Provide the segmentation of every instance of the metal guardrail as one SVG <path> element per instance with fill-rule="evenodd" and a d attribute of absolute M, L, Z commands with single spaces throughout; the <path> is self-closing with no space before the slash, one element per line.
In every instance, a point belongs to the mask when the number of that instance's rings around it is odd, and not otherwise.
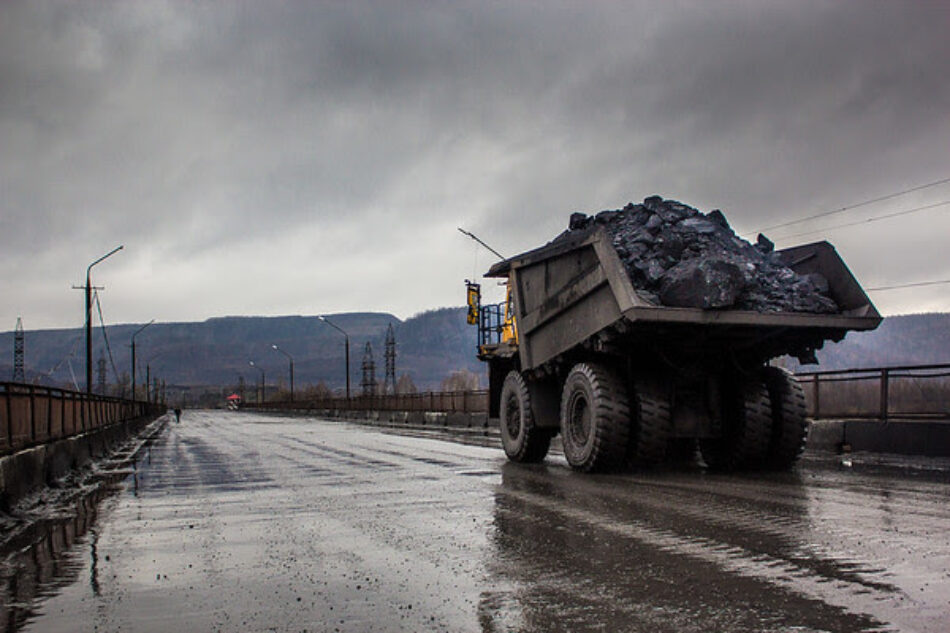
<path fill-rule="evenodd" d="M 307 410 L 404 411 L 413 412 L 417 411 L 453 413 L 488 413 L 488 390 L 474 390 L 474 391 L 430 392 L 381 396 L 332 397 L 314 398 L 292 402 L 286 401 L 273 401 L 260 404 L 246 404 L 244 408 L 274 410 Z"/>
<path fill-rule="evenodd" d="M 5 455 L 26 448 L 66 438 L 159 411 L 164 405 L 142 401 L 137 401 L 28 384 L 0 382 L 0 455 Z"/>
<path fill-rule="evenodd" d="M 796 376 L 805 391 L 809 418 L 817 419 L 873 419 L 885 421 L 892 419 L 950 420 L 950 364 L 930 364 L 798 372 Z M 439 392 L 383 396 L 329 397 L 290 402 L 281 401 L 245 406 L 269 410 L 340 410 L 419 411 L 457 413 L 486 413 L 488 409 L 488 390 L 473 391 Z"/>
<path fill-rule="evenodd" d="M 891 419 L 950 420 L 950 364 L 929 364 L 802 372 L 795 374 L 805 391 L 809 417 L 816 419 L 874 419 L 886 422 Z"/>

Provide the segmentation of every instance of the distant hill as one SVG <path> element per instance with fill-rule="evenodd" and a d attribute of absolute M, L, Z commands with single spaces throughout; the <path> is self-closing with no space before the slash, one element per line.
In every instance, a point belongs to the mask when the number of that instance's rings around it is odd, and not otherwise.
<path fill-rule="evenodd" d="M 142 384 L 147 366 L 170 385 L 234 387 L 242 375 L 248 386 L 258 383 L 260 372 L 247 364 L 250 359 L 264 369 L 268 385 L 288 384 L 288 360 L 270 346 L 276 344 L 295 358 L 295 382 L 298 390 L 322 382 L 336 390 L 344 386 L 344 336 L 315 317 L 287 316 L 283 317 L 221 317 L 195 323 L 155 323 L 137 336 L 138 382 Z M 350 334 L 351 390 L 358 394 L 365 343 L 370 342 L 374 354 L 377 381 L 384 381 L 384 341 L 387 328 L 392 323 L 397 341 L 396 377 L 407 373 L 420 390 L 436 389 L 449 373 L 464 369 L 477 373 L 486 386 L 485 368 L 475 357 L 476 331 L 465 323 L 465 308 L 445 308 L 424 312 L 403 321 L 387 313 L 347 313 L 328 317 Z M 818 354 L 821 369 L 950 362 L 950 312 L 887 317 L 876 331 L 850 334 L 840 343 L 827 345 Z M 84 388 L 84 342 L 82 329 L 26 331 L 26 380 L 71 387 L 74 380 Z M 130 337 L 142 324 L 123 324 L 105 328 L 119 376 L 130 373 Z M 0 381 L 12 378 L 13 331 L 0 334 Z M 107 358 L 105 340 L 100 327 L 94 333 L 94 359 Z M 116 382 L 110 367 L 107 382 Z"/>
<path fill-rule="evenodd" d="M 290 316 L 282 317 L 220 317 L 192 323 L 155 323 L 136 336 L 137 382 L 142 384 L 148 365 L 152 374 L 174 385 L 236 385 L 241 375 L 249 386 L 259 382 L 260 371 L 249 365 L 249 359 L 264 370 L 268 385 L 288 384 L 288 360 L 271 346 L 276 344 L 294 357 L 296 386 L 299 390 L 322 381 L 331 388 L 342 388 L 345 383 L 344 335 L 315 317 Z M 408 374 L 419 389 L 436 388 L 450 372 L 465 369 L 482 374 L 484 369 L 475 357 L 476 333 L 465 321 L 465 308 L 430 310 L 403 321 L 387 313 L 352 313 L 328 315 L 329 319 L 349 334 L 351 389 L 357 394 L 362 379 L 361 368 L 366 342 L 371 343 L 378 382 L 384 382 L 384 355 L 386 330 L 391 323 L 397 340 L 396 375 Z M 81 329 L 26 331 L 25 336 L 25 363 L 27 380 L 72 387 L 74 378 L 82 389 L 85 384 L 84 335 Z M 142 324 L 122 324 L 96 330 L 93 335 L 94 383 L 97 379 L 95 362 L 108 356 L 106 338 L 119 375 L 131 373 L 131 336 Z M 11 380 L 14 333 L 0 333 L 0 380 Z M 111 364 L 107 364 L 108 383 L 116 383 Z"/>
<path fill-rule="evenodd" d="M 840 369 L 897 365 L 950 363 L 950 313 L 928 313 L 923 314 L 900 315 L 887 317 L 876 330 L 868 332 L 851 332 L 840 343 L 829 343 L 816 354 L 819 360 L 818 369 Z M 817 369 L 814 365 L 806 369 Z"/>

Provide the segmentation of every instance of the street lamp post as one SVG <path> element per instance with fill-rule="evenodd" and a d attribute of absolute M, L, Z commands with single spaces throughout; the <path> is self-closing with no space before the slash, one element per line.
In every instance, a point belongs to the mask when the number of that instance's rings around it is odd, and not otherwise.
<path fill-rule="evenodd" d="M 345 338 L 345 355 L 346 377 L 346 397 L 348 401 L 350 397 L 350 380 L 349 357 L 349 338 L 347 333 L 341 328 L 327 319 L 325 316 L 318 316 L 319 319 L 337 330 L 343 334 Z"/>
<path fill-rule="evenodd" d="M 121 245 L 91 263 L 87 268 L 85 287 L 85 326 L 86 348 L 86 393 L 91 395 L 92 375 L 91 313 L 91 268 L 125 247 Z"/>
<path fill-rule="evenodd" d="M 277 346 L 279 345 L 273 344 L 272 347 L 275 350 L 285 355 L 289 360 L 290 388 L 290 402 L 293 403 L 294 399 L 294 362 L 293 358 L 289 353 L 282 349 Z"/>
<path fill-rule="evenodd" d="M 255 365 L 254 361 L 249 361 L 249 365 L 257 369 L 261 372 L 261 387 L 260 394 L 258 397 L 258 404 L 262 404 L 264 400 L 265 386 L 266 386 L 265 377 L 265 373 L 263 368 L 257 365 Z"/>
<path fill-rule="evenodd" d="M 155 354 L 146 361 L 146 382 L 145 386 L 146 390 L 146 401 L 151 403 L 153 395 L 152 391 L 150 367 L 151 362 L 152 362 L 165 354 L 167 350 L 161 351 Z M 157 403 L 157 388 L 154 393 Z"/>
<path fill-rule="evenodd" d="M 132 369 L 131 373 L 132 391 L 132 400 L 135 401 L 136 395 L 136 350 L 135 337 L 146 328 L 150 325 L 154 323 L 154 319 L 140 328 L 131 336 L 131 359 Z"/>

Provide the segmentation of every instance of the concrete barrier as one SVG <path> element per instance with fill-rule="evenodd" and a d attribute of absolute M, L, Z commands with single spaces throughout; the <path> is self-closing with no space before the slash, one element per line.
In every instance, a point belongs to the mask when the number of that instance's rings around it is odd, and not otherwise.
<path fill-rule="evenodd" d="M 119 444 L 138 434 L 150 423 L 158 418 L 160 414 L 152 414 L 106 426 L 89 432 L 25 449 L 0 458 L 0 509 L 7 511 L 21 498 L 61 478 L 73 470 L 87 465 L 91 460 L 106 456 Z"/>
<path fill-rule="evenodd" d="M 895 420 L 884 422 L 873 420 L 820 420 L 811 422 L 806 451 L 839 452 L 845 445 L 854 451 L 935 457 L 950 457 L 950 423 L 937 421 Z M 377 426 L 398 426 L 410 428 L 431 428 L 460 429 L 498 433 L 498 419 L 489 419 L 487 413 L 457 413 L 414 411 L 387 411 L 327 409 L 283 410 L 283 414 L 312 416 L 352 421 Z M 256 410 L 252 405 L 247 410 Z"/>
<path fill-rule="evenodd" d="M 877 420 L 819 420 L 813 422 L 810 429 L 807 446 L 808 450 L 840 452 L 844 448 L 857 452 L 866 452 L 933 457 L 950 457 L 950 423 L 937 421 L 893 420 L 885 422 Z"/>

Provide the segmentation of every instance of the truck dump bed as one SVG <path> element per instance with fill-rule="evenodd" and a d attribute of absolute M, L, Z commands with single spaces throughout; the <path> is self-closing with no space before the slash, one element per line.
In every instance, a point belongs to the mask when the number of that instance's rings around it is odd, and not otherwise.
<path fill-rule="evenodd" d="M 510 278 L 515 314 L 518 328 L 521 369 L 534 369 L 581 346 L 587 349 L 615 346 L 654 352 L 674 360 L 700 356 L 731 354 L 759 361 L 787 354 L 807 359 L 827 340 L 840 341 L 849 330 L 872 330 L 881 322 L 881 317 L 832 245 L 823 241 L 778 251 L 783 263 L 799 274 L 820 273 L 829 281 L 829 295 L 841 308 L 838 314 L 822 314 L 669 307 L 649 301 L 634 288 L 608 234 L 599 226 L 590 230 L 573 232 L 543 247 L 497 263 L 486 276 Z"/>

